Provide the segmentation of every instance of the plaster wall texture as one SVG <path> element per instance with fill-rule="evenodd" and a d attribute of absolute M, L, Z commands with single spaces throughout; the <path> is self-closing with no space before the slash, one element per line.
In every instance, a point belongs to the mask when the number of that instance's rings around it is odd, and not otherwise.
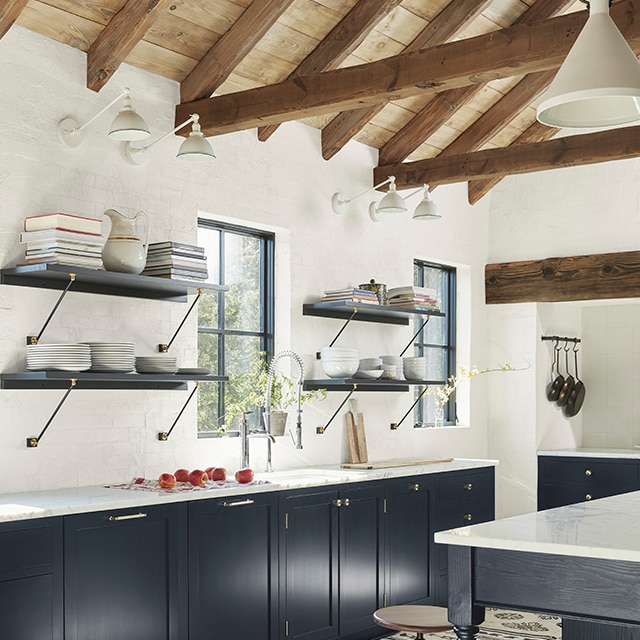
<path fill-rule="evenodd" d="M 59 211 L 103 218 L 104 209 L 113 208 L 129 216 L 144 209 L 152 219 L 151 241 L 196 242 L 198 215 L 273 230 L 277 239 L 277 350 L 291 348 L 302 355 L 310 378 L 321 373 L 313 354 L 332 340 L 341 323 L 327 319 L 302 317 L 301 303 L 318 299 L 324 289 L 367 282 L 371 277 L 393 286 L 411 283 L 413 257 L 454 264 L 460 269 L 458 359 L 464 366 L 492 366 L 487 359 L 482 277 L 488 249 L 488 199 L 472 208 L 466 203 L 466 184 L 437 188 L 434 197 L 446 216 L 438 223 L 417 223 L 406 215 L 374 224 L 368 217 L 369 196 L 354 201 L 347 215 L 338 218 L 330 208 L 331 195 L 339 189 L 352 196 L 369 188 L 377 152 L 354 142 L 327 163 L 320 156 L 320 132 L 297 123 L 286 124 L 265 144 L 259 142 L 253 130 L 210 139 L 218 159 L 206 164 L 181 163 L 174 157 L 181 140 L 172 136 L 153 146 L 146 163 L 138 168 L 124 163 L 117 145 L 106 136 L 111 111 L 86 128 L 84 142 L 76 149 L 64 149 L 55 138 L 56 122 L 69 115 L 84 123 L 126 86 L 131 88 L 134 105 L 150 125 L 154 140 L 173 128 L 174 105 L 179 101 L 178 84 L 124 65 L 98 94 L 85 89 L 85 54 L 14 26 L 0 42 L 0 71 L 5 88 L 0 97 L 3 143 L 0 149 L 0 265 L 5 268 L 23 260 L 18 238 L 24 216 Z M 155 434 L 169 427 L 187 397 L 184 391 L 73 391 L 36 450 L 25 448 L 25 437 L 38 434 L 61 397 L 61 391 L 1 390 L 0 395 L 0 461 L 3 492 L 77 486 L 127 480 L 135 476 L 156 477 L 160 472 L 182 467 L 222 465 L 233 471 L 241 465 L 238 439 L 197 439 L 195 405 L 188 406 L 167 443 L 158 441 Z M 464 391 L 460 409 L 462 427 L 440 430 L 389 429 L 389 423 L 404 415 L 411 401 L 411 393 L 359 394 L 358 399 L 366 421 L 370 460 L 404 457 L 484 457 L 488 456 L 487 397 L 480 382 Z M 138 354 L 154 353 L 157 344 L 171 336 L 184 315 L 186 305 L 70 293 L 44 334 L 43 342 L 134 340 Z M 0 372 L 25 370 L 24 336 L 38 331 L 58 296 L 56 292 L 3 285 L 0 289 Z M 296 451 L 288 438 L 279 438 L 273 449 L 274 469 L 339 463 L 347 457 L 342 415 L 320 436 L 315 432 L 337 409 L 343 394 L 331 394 L 327 400 L 304 410 L 304 450 Z M 358 348 L 363 356 L 399 352 L 411 338 L 411 328 L 353 323 L 338 342 Z M 196 365 L 196 320 L 190 317 L 172 348 L 182 366 Z M 251 441 L 252 467 L 262 471 L 265 463 L 265 441 Z"/>

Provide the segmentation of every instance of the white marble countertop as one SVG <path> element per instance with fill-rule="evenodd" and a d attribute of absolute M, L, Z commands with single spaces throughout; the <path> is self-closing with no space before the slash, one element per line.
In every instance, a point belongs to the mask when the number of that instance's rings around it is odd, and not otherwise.
<path fill-rule="evenodd" d="M 537 456 L 564 456 L 587 457 L 610 458 L 623 458 L 640 459 L 640 448 L 627 449 L 585 448 L 575 448 L 573 449 L 547 450 L 541 450 L 537 452 Z"/>
<path fill-rule="evenodd" d="M 436 542 L 463 546 L 608 559 L 640 562 L 640 492 L 633 492 L 539 512 L 532 513 L 437 533 L 434 538 Z"/>
<path fill-rule="evenodd" d="M 176 502 L 236 496 L 314 486 L 321 486 L 425 474 L 429 474 L 495 466 L 498 462 L 493 460 L 455 459 L 450 462 L 441 462 L 372 470 L 360 470 L 342 469 L 338 466 L 309 467 L 302 469 L 256 474 L 256 481 L 268 480 L 271 484 L 244 485 L 221 488 L 196 489 L 182 493 L 169 493 L 157 491 L 130 490 L 100 486 L 92 486 L 23 493 L 0 494 L 0 522 L 36 518 L 158 505 Z"/>

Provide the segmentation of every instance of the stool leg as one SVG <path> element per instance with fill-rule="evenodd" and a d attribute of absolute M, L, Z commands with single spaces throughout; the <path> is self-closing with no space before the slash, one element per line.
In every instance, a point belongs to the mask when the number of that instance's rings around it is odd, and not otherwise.
<path fill-rule="evenodd" d="M 416 639 L 414 640 L 424 640 L 424 634 L 421 632 L 417 632 Z"/>

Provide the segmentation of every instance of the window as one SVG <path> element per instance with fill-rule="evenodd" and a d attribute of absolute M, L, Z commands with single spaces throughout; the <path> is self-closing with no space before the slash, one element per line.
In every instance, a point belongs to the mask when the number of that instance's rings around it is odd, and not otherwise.
<path fill-rule="evenodd" d="M 446 384 L 449 376 L 454 375 L 456 370 L 456 350 L 455 346 L 456 326 L 456 269 L 451 267 L 414 260 L 414 286 L 435 289 L 443 316 L 432 316 L 427 324 L 417 335 L 414 344 L 415 354 L 427 357 L 427 379 L 442 385 Z M 416 406 L 416 426 L 421 427 L 434 424 L 435 395 L 426 394 Z M 444 424 L 456 424 L 455 393 L 444 408 Z M 417 316 L 415 331 L 419 329 L 424 319 Z M 416 389 L 416 399 L 421 390 Z"/>
<path fill-rule="evenodd" d="M 261 354 L 271 354 L 273 350 L 274 300 L 274 235 L 257 230 L 198 219 L 198 244 L 204 247 L 208 259 L 209 275 L 208 281 L 228 286 L 227 292 L 212 292 L 204 290 L 198 305 L 198 362 L 200 366 L 209 366 L 215 374 L 229 376 L 229 382 L 201 383 L 198 404 L 198 432 L 201 437 L 217 436 L 224 425 L 229 426 L 245 408 L 244 400 L 249 390 L 255 391 L 256 377 L 264 358 Z"/>

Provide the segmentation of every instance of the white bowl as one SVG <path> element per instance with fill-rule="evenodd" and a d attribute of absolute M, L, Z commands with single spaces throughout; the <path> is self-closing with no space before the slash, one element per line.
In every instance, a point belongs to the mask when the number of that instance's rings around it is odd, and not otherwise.
<path fill-rule="evenodd" d="M 321 359 L 351 358 L 359 358 L 358 349 L 345 348 L 326 347 L 321 348 Z"/>
<path fill-rule="evenodd" d="M 343 378 L 350 377 L 357 371 L 359 362 L 357 358 L 354 359 L 328 360 L 321 358 L 321 365 L 323 370 L 326 375 L 332 378 Z"/>
<path fill-rule="evenodd" d="M 360 360 L 359 368 L 364 370 L 368 370 L 379 369 L 382 367 L 382 360 L 379 358 L 365 358 Z"/>
<path fill-rule="evenodd" d="M 376 369 L 368 370 L 358 369 L 353 375 L 354 378 L 373 379 L 377 379 L 381 377 L 384 372 L 384 369 Z"/>

